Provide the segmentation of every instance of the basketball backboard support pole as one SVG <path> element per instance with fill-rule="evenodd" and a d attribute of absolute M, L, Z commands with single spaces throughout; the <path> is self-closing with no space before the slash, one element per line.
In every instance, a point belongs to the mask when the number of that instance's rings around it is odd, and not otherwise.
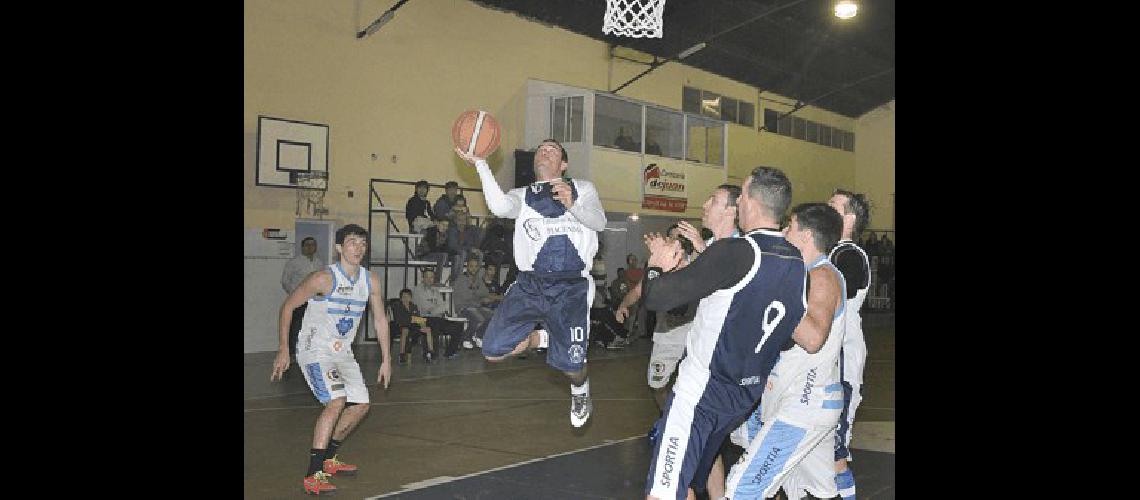
<path fill-rule="evenodd" d="M 373 34 L 394 17 L 394 12 L 406 3 L 409 0 L 399 0 L 398 2 L 382 14 L 382 15 L 363 30 L 356 33 L 356 38 L 361 39 Z"/>

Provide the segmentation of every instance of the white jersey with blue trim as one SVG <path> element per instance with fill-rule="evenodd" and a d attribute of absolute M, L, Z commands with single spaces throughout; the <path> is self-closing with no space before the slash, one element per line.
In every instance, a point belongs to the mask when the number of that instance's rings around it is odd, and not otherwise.
<path fill-rule="evenodd" d="M 518 271 L 588 277 L 592 262 L 598 248 L 598 232 L 604 230 L 606 223 L 605 213 L 593 182 L 577 179 L 563 179 L 571 189 L 572 208 L 568 209 L 553 196 L 553 187 L 549 181 L 542 181 L 503 193 L 485 160 L 479 159 L 474 163 L 482 184 L 488 207 L 496 216 L 517 219 L 513 237 L 515 261 Z"/>
<path fill-rule="evenodd" d="M 357 276 L 351 279 L 342 271 L 339 262 L 328 267 L 332 275 L 332 292 L 327 295 L 319 295 L 309 299 L 298 338 L 297 355 L 299 359 L 312 359 L 332 357 L 352 357 L 351 346 L 368 302 L 371 287 L 369 270 L 363 266 L 359 266 Z"/>
<path fill-rule="evenodd" d="M 590 269 L 587 263 L 591 263 L 598 249 L 598 233 L 584 226 L 562 203 L 553 197 L 552 186 L 549 182 L 536 182 L 526 187 L 513 189 L 507 194 L 523 201 L 515 226 L 513 238 L 515 260 L 519 271 L 532 271 L 540 273 L 552 273 L 577 272 L 586 277 Z M 586 192 L 593 192 L 596 200 L 596 190 L 591 182 L 572 178 L 568 183 L 571 187 L 575 203 L 583 199 Z"/>
<path fill-rule="evenodd" d="M 772 422 L 775 418 L 804 425 L 835 425 L 844 406 L 844 397 L 839 375 L 839 354 L 845 338 L 847 303 L 843 300 L 833 319 L 826 341 L 816 353 L 810 354 L 797 344 L 782 352 L 768 378 L 769 388 L 764 392 L 761 408 L 763 422 Z M 843 276 L 825 256 L 821 256 L 808 269 L 826 266 L 834 272 L 840 284 L 840 297 L 846 298 L 846 284 Z"/>

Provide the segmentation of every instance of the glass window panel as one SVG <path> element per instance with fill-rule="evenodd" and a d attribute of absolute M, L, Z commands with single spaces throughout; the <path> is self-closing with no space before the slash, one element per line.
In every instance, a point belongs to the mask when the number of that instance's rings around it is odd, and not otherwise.
<path fill-rule="evenodd" d="M 825 146 L 830 146 L 832 138 L 832 131 L 833 129 L 829 126 L 824 125 L 820 124 L 819 139 L 818 143 Z"/>
<path fill-rule="evenodd" d="M 791 117 L 792 121 L 792 136 L 797 139 L 804 139 L 805 134 L 806 122 L 804 119 L 797 117 L 793 116 Z"/>
<path fill-rule="evenodd" d="M 765 130 L 775 133 L 779 131 L 779 126 L 777 122 L 779 114 L 777 111 L 769 109 L 764 109 L 764 126 Z"/>
<path fill-rule="evenodd" d="M 720 118 L 721 95 L 707 91 L 702 91 L 701 108 L 701 115 L 716 118 Z"/>
<path fill-rule="evenodd" d="M 689 113 L 699 114 L 701 107 L 701 91 L 702 90 L 690 87 L 683 87 L 682 110 Z"/>
<path fill-rule="evenodd" d="M 600 94 L 596 94 L 595 101 L 594 136 L 593 142 L 595 146 L 601 146 L 634 152 L 641 152 L 640 140 L 642 126 L 641 122 L 642 106 L 637 104 Z"/>
<path fill-rule="evenodd" d="M 725 125 L 723 123 L 694 116 L 688 116 L 687 129 L 687 150 L 686 159 L 699 162 L 723 165 L 724 154 L 723 150 L 724 132 Z"/>
<path fill-rule="evenodd" d="M 683 150 L 683 114 L 651 107 L 646 108 L 646 144 L 645 153 L 681 159 Z"/>
<path fill-rule="evenodd" d="M 582 138 L 584 126 L 584 97 L 579 96 L 569 98 L 569 123 L 570 127 L 569 132 L 569 136 L 565 142 L 582 142 Z"/>
<path fill-rule="evenodd" d="M 834 129 L 832 142 L 832 146 L 839 149 L 843 149 L 844 145 L 845 137 L 845 131 L 838 129 Z"/>
<path fill-rule="evenodd" d="M 724 137 L 726 124 L 713 122 L 707 130 L 708 157 L 706 162 L 715 165 L 724 165 Z"/>
<path fill-rule="evenodd" d="M 565 98 L 552 98 L 551 136 L 560 142 L 564 140 L 566 133 L 566 124 L 567 112 L 566 107 L 567 103 Z"/>
<path fill-rule="evenodd" d="M 806 122 L 804 138 L 806 141 L 814 143 L 818 141 L 818 124 L 811 121 Z"/>
<path fill-rule="evenodd" d="M 851 132 L 845 132 L 845 138 L 844 149 L 847 151 L 854 151 L 855 143 L 855 135 Z"/>
<path fill-rule="evenodd" d="M 755 106 L 751 103 L 741 101 L 739 104 L 739 118 L 738 123 L 751 128 L 755 126 Z"/>
<path fill-rule="evenodd" d="M 786 136 L 792 136 L 792 126 L 793 120 L 791 116 L 781 116 L 783 115 L 777 111 L 777 116 L 779 117 L 778 130 L 778 134 Z"/>
<path fill-rule="evenodd" d="M 728 97 L 721 97 L 721 112 L 720 119 L 730 122 L 737 122 L 738 116 L 738 101 Z"/>

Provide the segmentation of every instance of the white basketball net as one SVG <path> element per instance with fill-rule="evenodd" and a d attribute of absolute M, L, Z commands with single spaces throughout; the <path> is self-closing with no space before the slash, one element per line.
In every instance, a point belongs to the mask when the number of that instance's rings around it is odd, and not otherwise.
<path fill-rule="evenodd" d="M 607 7 L 604 18 L 603 33 L 617 36 L 662 38 L 662 20 L 665 0 L 607 0 Z"/>

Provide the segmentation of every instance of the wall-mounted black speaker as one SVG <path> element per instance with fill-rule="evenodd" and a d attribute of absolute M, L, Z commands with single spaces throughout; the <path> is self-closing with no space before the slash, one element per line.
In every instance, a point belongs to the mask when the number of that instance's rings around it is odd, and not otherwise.
<path fill-rule="evenodd" d="M 519 150 L 515 150 L 515 187 L 525 187 L 535 182 L 535 176 L 533 167 L 535 151 Z"/>

